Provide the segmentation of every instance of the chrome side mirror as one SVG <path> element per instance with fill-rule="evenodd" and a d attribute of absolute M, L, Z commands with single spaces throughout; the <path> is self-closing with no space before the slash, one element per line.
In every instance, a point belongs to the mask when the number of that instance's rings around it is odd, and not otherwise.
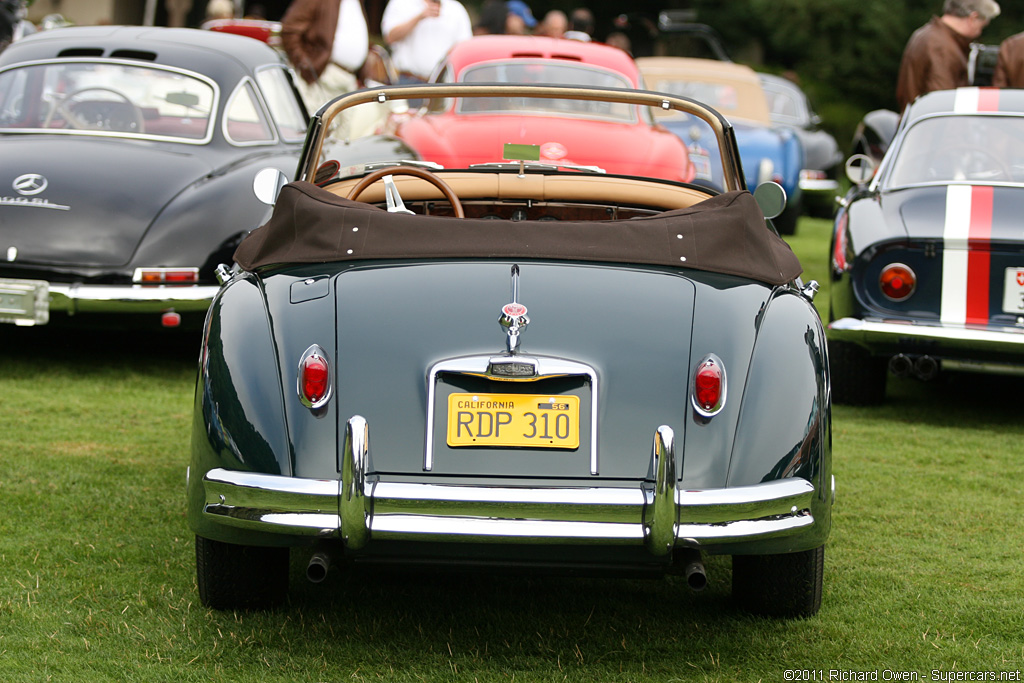
<path fill-rule="evenodd" d="M 770 181 L 758 185 L 753 194 L 756 201 L 766 218 L 773 219 L 781 215 L 786 206 L 787 196 L 785 190 L 777 183 Z"/>
<path fill-rule="evenodd" d="M 253 183 L 253 189 L 256 197 L 263 203 L 272 206 L 275 204 L 281 189 L 288 181 L 286 176 L 279 169 L 273 168 L 264 168 L 256 174 Z"/>
<path fill-rule="evenodd" d="M 874 160 L 869 156 L 862 154 L 854 154 L 845 162 L 845 169 L 846 175 L 850 182 L 857 186 L 861 186 L 869 182 L 873 177 L 876 170 L 876 166 Z"/>

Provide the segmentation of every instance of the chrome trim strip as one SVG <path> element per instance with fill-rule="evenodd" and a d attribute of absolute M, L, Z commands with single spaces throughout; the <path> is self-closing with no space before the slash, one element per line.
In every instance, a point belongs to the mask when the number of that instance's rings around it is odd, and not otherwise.
<path fill-rule="evenodd" d="M 1018 353 L 1024 342 L 1024 328 L 1013 327 L 983 328 L 914 322 L 886 322 L 878 320 L 865 320 L 854 318 L 843 318 L 832 322 L 828 326 L 829 336 L 836 339 L 863 343 L 882 342 L 895 342 L 900 338 L 910 338 L 945 341 L 953 343 L 978 343 L 1005 346 Z"/>
<path fill-rule="evenodd" d="M 134 285 L 96 285 L 51 283 L 49 285 L 50 299 L 49 306 L 51 311 L 64 311 L 72 315 L 78 313 L 158 313 L 173 307 L 177 312 L 201 312 L 207 310 L 220 288 L 214 285 L 156 285 L 152 286 Z"/>
<path fill-rule="evenodd" d="M 338 512 L 339 484 L 338 480 L 317 480 L 228 470 L 217 468 L 206 473 L 202 482 L 205 495 L 204 514 L 216 518 L 219 523 L 229 526 L 293 535 L 322 537 L 336 535 L 341 523 Z"/>
<path fill-rule="evenodd" d="M 799 179 L 798 185 L 802 191 L 811 193 L 818 192 L 825 193 L 830 192 L 839 193 L 839 185 L 837 181 L 832 179 Z"/>
<path fill-rule="evenodd" d="M 433 450 L 436 386 L 440 373 L 468 374 L 493 379 L 499 381 L 534 381 L 563 376 L 586 376 L 591 384 L 591 419 L 590 430 L 591 446 L 590 463 L 591 475 L 599 474 L 597 420 L 599 387 L 598 374 L 594 368 L 586 364 L 558 358 L 538 356 L 526 356 L 536 367 L 536 375 L 530 377 L 518 378 L 489 374 L 492 361 L 521 357 L 514 355 L 478 355 L 443 360 L 436 363 L 429 368 L 427 376 L 427 411 L 423 471 L 432 471 L 434 456 Z"/>
<path fill-rule="evenodd" d="M 577 505 L 604 506 L 627 506 L 639 509 L 645 505 L 645 496 L 640 488 L 565 488 L 474 487 L 459 485 L 420 483 L 382 482 L 374 485 L 373 496 L 375 500 L 389 499 L 399 501 L 426 501 L 464 503 L 499 503 L 507 505 L 528 505 L 533 504 L 563 506 Z"/>
<path fill-rule="evenodd" d="M 985 362 L 955 359 L 947 359 L 943 358 L 941 362 L 941 369 L 980 374 L 1006 375 L 1017 376 L 1024 376 L 1024 363 L 1017 365 L 1007 363 Z"/>
<path fill-rule="evenodd" d="M 513 542 L 531 542 L 582 540 L 624 541 L 640 541 L 643 537 L 643 530 L 639 525 L 627 523 L 609 523 L 581 521 L 528 520 L 396 514 L 392 515 L 374 515 L 371 524 L 371 533 L 376 537 L 398 540 L 422 539 L 427 536 L 444 537 L 448 540 L 491 539 L 499 538 Z"/>
<path fill-rule="evenodd" d="M 814 519 L 809 515 L 803 516 L 781 518 L 737 521 L 724 524 L 679 525 L 678 531 L 680 539 L 692 539 L 703 546 L 761 537 L 761 538 L 786 536 L 814 525 Z"/>
<path fill-rule="evenodd" d="M 774 516 L 799 515 L 801 510 L 809 509 L 815 490 L 813 483 L 801 478 L 789 478 L 743 487 L 701 490 L 679 490 L 676 494 L 676 503 L 680 510 L 681 523 L 722 523 Z"/>

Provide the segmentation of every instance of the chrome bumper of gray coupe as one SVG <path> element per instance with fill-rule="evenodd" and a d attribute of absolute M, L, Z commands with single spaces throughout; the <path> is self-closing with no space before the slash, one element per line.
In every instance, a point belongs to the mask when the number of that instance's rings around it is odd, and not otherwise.
<path fill-rule="evenodd" d="M 172 308 L 178 312 L 206 311 L 220 287 L 218 285 L 146 286 L 137 285 L 109 286 L 74 284 L 68 285 L 50 283 L 50 309 L 72 313 L 158 313 Z"/>
<path fill-rule="evenodd" d="M 157 314 L 173 310 L 178 313 L 205 312 L 220 288 L 216 285 L 90 285 L 78 283 L 52 283 L 40 280 L 22 280 L 0 279 L 0 321 L 23 326 L 48 324 L 50 312 L 57 311 L 70 315 L 98 313 Z"/>
<path fill-rule="evenodd" d="M 923 323 L 850 318 L 842 318 L 828 324 L 828 335 L 830 339 L 853 342 L 868 346 L 894 346 L 910 340 L 931 342 L 937 349 L 973 349 L 999 352 L 1024 353 L 1024 327 L 975 327 L 934 323 Z"/>
<path fill-rule="evenodd" d="M 440 541 L 480 541 L 494 543 L 555 543 L 644 544 L 653 555 L 665 556 L 676 547 L 702 548 L 739 542 L 769 541 L 803 533 L 815 525 L 812 509 L 815 496 L 831 500 L 831 491 L 824 496 L 806 479 L 794 478 L 742 487 L 706 490 L 677 489 L 673 432 L 665 425 L 657 430 L 652 451 L 656 482 L 631 487 L 520 487 L 369 481 L 364 477 L 369 456 L 366 422 L 358 415 L 349 420 L 346 430 L 341 480 L 315 480 L 220 469 L 207 471 L 202 482 L 205 499 L 203 517 L 217 524 L 285 535 L 342 539 L 350 550 L 362 548 L 372 539 Z"/>

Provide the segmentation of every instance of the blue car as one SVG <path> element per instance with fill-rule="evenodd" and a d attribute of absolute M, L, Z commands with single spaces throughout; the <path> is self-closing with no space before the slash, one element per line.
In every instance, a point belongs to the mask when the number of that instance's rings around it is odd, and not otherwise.
<path fill-rule="evenodd" d="M 776 125 L 771 118 L 761 80 L 756 72 L 744 65 L 716 60 L 676 57 L 644 57 L 636 60 L 649 89 L 694 99 L 713 107 L 725 116 L 733 126 L 747 185 L 751 191 L 764 182 L 773 181 L 782 186 L 787 196 L 786 210 L 773 221 L 780 234 L 793 234 L 802 209 L 803 195 L 800 185 L 800 173 L 804 165 L 804 152 L 801 141 L 792 127 Z M 698 169 L 698 181 L 713 186 L 719 186 L 722 172 L 716 137 L 707 125 L 690 117 L 667 112 L 658 118 L 661 124 L 682 138 L 690 149 L 691 160 Z"/>

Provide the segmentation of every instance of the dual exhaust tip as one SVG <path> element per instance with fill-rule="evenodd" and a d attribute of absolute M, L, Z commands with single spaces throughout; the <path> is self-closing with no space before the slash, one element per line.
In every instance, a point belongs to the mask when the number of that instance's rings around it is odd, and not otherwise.
<path fill-rule="evenodd" d="M 707 587 L 707 579 L 704 566 L 698 551 L 687 552 L 681 563 L 686 582 L 690 589 L 697 593 Z M 314 584 L 322 583 L 326 579 L 331 564 L 329 555 L 324 552 L 315 552 L 307 563 L 306 574 L 307 580 Z"/>
<path fill-rule="evenodd" d="M 901 378 L 912 376 L 925 381 L 934 379 L 938 375 L 940 368 L 939 361 L 931 356 L 925 355 L 914 357 L 903 354 L 897 354 L 890 359 L 888 366 L 890 372 Z"/>

